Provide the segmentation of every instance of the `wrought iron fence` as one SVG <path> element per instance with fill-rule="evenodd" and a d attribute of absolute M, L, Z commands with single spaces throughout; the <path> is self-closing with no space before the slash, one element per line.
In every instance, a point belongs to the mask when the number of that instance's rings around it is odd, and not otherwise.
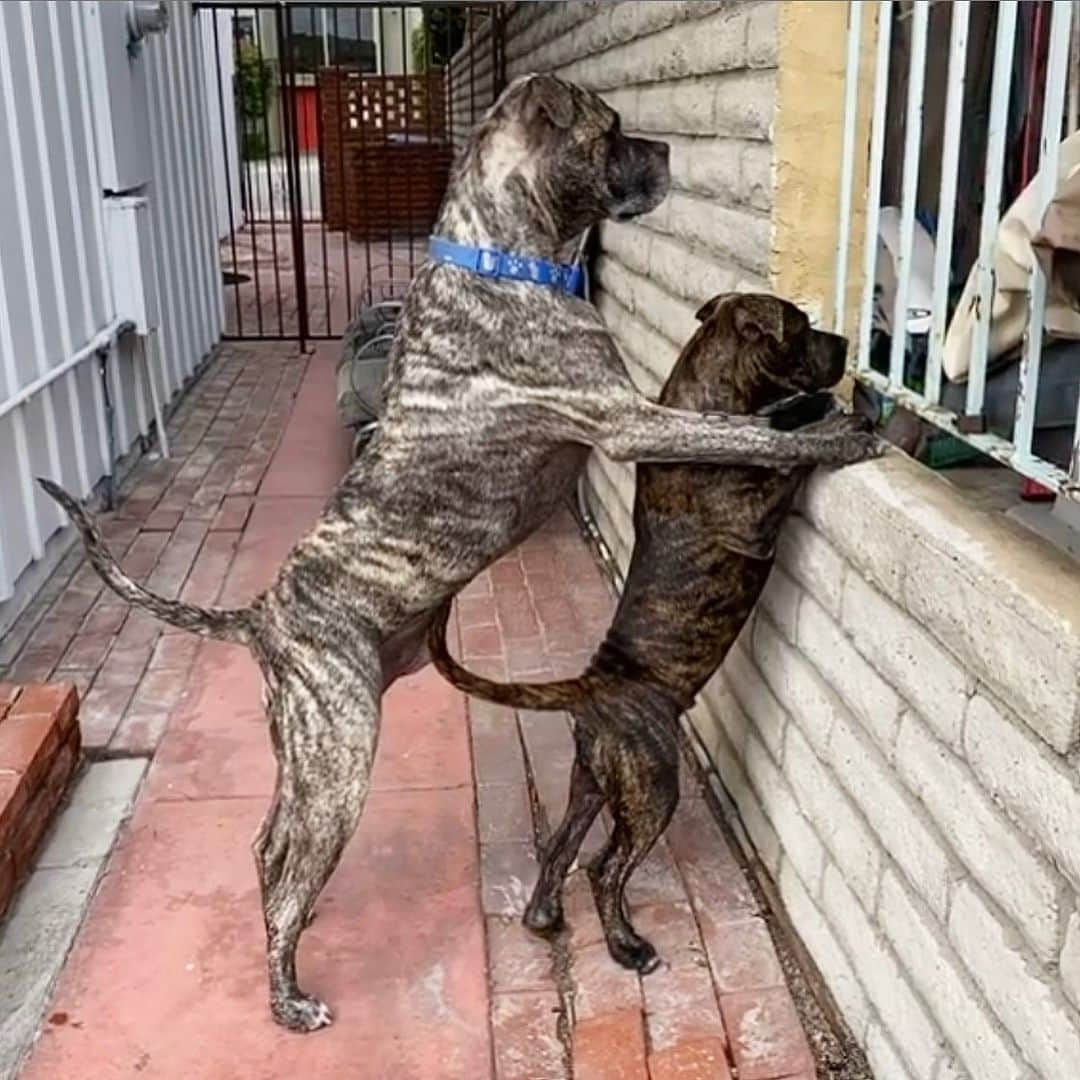
<path fill-rule="evenodd" d="M 494 3 L 218 3 L 197 3 L 208 47 L 208 82 L 211 86 L 217 200 L 228 310 L 227 337 L 329 339 L 340 337 L 357 305 L 401 294 L 422 259 L 428 233 L 437 214 L 460 133 L 478 119 L 504 81 L 501 7 Z"/>

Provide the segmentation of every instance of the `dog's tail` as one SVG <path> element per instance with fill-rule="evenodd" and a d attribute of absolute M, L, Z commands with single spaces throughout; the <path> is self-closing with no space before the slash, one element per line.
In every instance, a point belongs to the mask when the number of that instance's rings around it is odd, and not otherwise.
<path fill-rule="evenodd" d="M 231 642 L 248 643 L 252 636 L 251 609 L 208 609 L 158 596 L 140 585 L 125 574 L 109 551 L 96 525 L 87 513 L 81 503 L 56 484 L 39 477 L 40 486 L 62 506 L 81 533 L 88 559 L 105 584 L 124 600 L 149 612 L 173 626 Z"/>
<path fill-rule="evenodd" d="M 490 680 L 468 671 L 451 656 L 447 647 L 446 634 L 451 604 L 448 600 L 437 612 L 428 630 L 427 642 L 432 661 L 442 676 L 456 688 L 470 695 L 515 708 L 538 710 L 564 710 L 572 708 L 588 695 L 590 688 L 590 677 L 588 671 L 575 678 L 541 683 L 502 683 Z"/>

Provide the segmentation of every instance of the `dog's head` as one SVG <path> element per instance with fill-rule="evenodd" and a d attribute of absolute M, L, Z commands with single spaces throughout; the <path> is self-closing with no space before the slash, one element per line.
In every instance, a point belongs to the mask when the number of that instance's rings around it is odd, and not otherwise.
<path fill-rule="evenodd" d="M 551 75 L 526 75 L 511 82 L 474 132 L 455 181 L 465 182 L 472 190 L 466 194 L 493 220 L 489 224 L 497 242 L 527 242 L 531 239 L 562 245 L 577 239 L 588 227 L 606 219 L 626 220 L 654 209 L 666 195 L 670 184 L 669 147 L 662 142 L 628 137 L 622 133 L 618 114 L 595 94 Z M 506 233 L 525 229 L 540 235 L 507 237 Z"/>
<path fill-rule="evenodd" d="M 696 368 L 703 377 L 709 376 L 703 365 L 718 364 L 717 376 L 726 379 L 755 410 L 795 393 L 825 390 L 835 385 L 844 373 L 848 342 L 842 336 L 813 329 L 807 315 L 793 303 L 769 294 L 732 293 L 718 295 L 704 304 L 696 314 L 703 325 L 694 339 L 702 338 L 701 344 L 714 343 L 717 347 L 701 349 Z"/>

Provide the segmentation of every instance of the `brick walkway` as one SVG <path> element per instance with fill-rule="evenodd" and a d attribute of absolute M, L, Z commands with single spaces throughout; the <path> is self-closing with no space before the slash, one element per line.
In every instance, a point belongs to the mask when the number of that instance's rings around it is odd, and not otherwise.
<path fill-rule="evenodd" d="M 303 982 L 332 1002 L 339 1020 L 331 1029 L 302 1039 L 275 1028 L 266 1011 L 262 928 L 249 843 L 272 786 L 273 768 L 254 665 L 243 649 L 169 632 L 116 602 L 74 553 L 4 647 L 9 679 L 72 678 L 83 692 L 84 743 L 95 755 L 154 755 L 148 775 L 57 988 L 26 1076 L 208 1078 L 285 1076 L 497 1080 L 725 1078 L 810 1080 L 814 1069 L 766 927 L 734 856 L 692 783 L 669 833 L 631 883 L 628 899 L 637 925 L 657 943 L 666 965 L 642 981 L 608 959 L 581 870 L 570 875 L 567 931 L 551 944 L 527 935 L 518 920 L 535 876 L 535 845 L 561 815 L 573 750 L 566 716 L 504 710 L 464 699 L 429 669 L 397 684 L 387 696 L 378 763 L 360 830 L 324 895 L 299 956 Z M 270 580 L 287 548 L 312 520 L 347 460 L 348 440 L 332 418 L 333 349 L 302 358 L 286 347 L 227 347 L 175 417 L 174 460 L 140 465 L 105 527 L 128 568 L 159 591 L 201 602 L 242 603 Z M 458 635 L 469 666 L 486 673 L 540 678 L 577 672 L 609 621 L 614 599 L 568 514 L 563 514 L 469 586 L 458 603 Z M 586 842 L 591 851 L 604 841 L 602 824 Z"/>
<path fill-rule="evenodd" d="M 309 333 L 316 337 L 342 334 L 358 303 L 376 301 L 399 293 L 426 254 L 426 238 L 397 237 L 366 243 L 310 223 L 304 227 L 304 259 Z M 242 277 L 225 286 L 226 331 L 231 334 L 265 335 L 298 334 L 299 322 L 291 225 L 278 221 L 273 228 L 268 224 L 251 225 L 221 243 L 222 266 Z"/>

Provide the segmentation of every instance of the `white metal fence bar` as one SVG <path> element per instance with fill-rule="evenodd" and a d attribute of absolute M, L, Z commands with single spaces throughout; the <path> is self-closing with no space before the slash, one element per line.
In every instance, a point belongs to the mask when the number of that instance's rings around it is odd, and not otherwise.
<path fill-rule="evenodd" d="M 1012 75 L 1017 19 L 1017 0 L 1002 0 L 997 7 L 997 23 L 991 92 L 979 251 L 976 266 L 978 288 L 970 355 L 965 411 L 969 417 L 981 414 L 984 401 L 992 299 L 995 285 L 994 258 L 999 220 L 1008 119 L 1008 106 Z"/>
<path fill-rule="evenodd" d="M 29 316 L 34 342 L 34 354 L 39 376 L 47 374 L 48 366 L 44 334 L 40 291 L 35 287 L 39 280 L 37 273 L 27 191 L 27 173 L 24 166 L 18 111 L 16 104 L 11 52 L 6 27 L 0 27 L 0 83 L 4 97 L 9 139 L 9 154 L 15 178 L 15 210 L 23 253 L 24 269 L 29 288 Z M 46 384 L 41 394 L 48 462 L 53 479 L 62 480 L 55 407 L 52 386 Z M 44 508 L 52 527 L 61 525 L 61 511 L 55 505 Z M 32 488 L 28 514 L 37 514 L 38 494 Z M 39 537 L 36 553 L 41 550 Z M 5 17 L 0 10 L 0 20 Z"/>
<path fill-rule="evenodd" d="M 912 256 L 922 134 L 926 55 L 929 14 L 929 0 L 916 0 L 913 5 L 902 177 L 901 216 L 896 266 L 897 283 L 892 322 L 892 333 L 889 364 L 891 382 L 898 384 L 904 383 L 904 377 Z"/>
<path fill-rule="evenodd" d="M 858 368 L 868 371 L 874 299 L 874 286 L 878 249 L 878 236 L 888 93 L 888 80 L 892 19 L 892 0 L 878 0 L 877 52 L 875 65 L 873 110 L 865 230 L 864 271 L 864 287 L 859 332 Z"/>
<path fill-rule="evenodd" d="M 85 167 L 93 178 L 97 178 L 99 174 L 90 99 L 85 90 L 89 85 L 87 57 L 86 21 L 87 7 L 79 4 L 70 17 L 76 63 L 76 85 L 79 89 L 78 99 L 81 104 L 81 119 L 84 138 L 81 149 L 85 155 Z M 106 310 L 111 313 L 115 311 L 112 282 L 108 264 L 102 200 L 95 197 L 91 201 L 97 284 L 102 291 Z M 101 462 L 107 462 L 110 451 L 104 393 L 101 378 L 91 377 L 92 399 L 98 430 L 98 449 Z"/>
<path fill-rule="evenodd" d="M 1070 35 L 1070 56 L 1068 85 L 1067 130 L 1070 134 L 1080 128 L 1080 19 L 1078 19 L 1080 4 L 1075 0 L 1071 0 L 1073 11 Z"/>
<path fill-rule="evenodd" d="M 167 154 L 171 192 L 169 203 L 177 209 L 169 215 L 175 222 L 174 242 L 176 246 L 171 250 L 181 256 L 177 261 L 178 269 L 188 284 L 194 279 L 191 245 L 193 236 L 190 219 L 190 209 L 184 176 L 184 148 L 180 140 L 178 89 L 173 74 L 174 63 L 171 50 L 167 47 L 170 42 L 161 42 L 165 46 L 157 56 L 156 81 L 160 83 L 159 98 L 162 105 L 165 127 L 163 131 Z M 186 346 L 183 355 L 190 355 L 196 351 L 199 333 L 197 312 L 190 292 L 182 309 L 184 320 Z"/>
<path fill-rule="evenodd" d="M 947 325 L 949 290 L 957 192 L 959 157 L 962 131 L 968 37 L 970 18 L 970 0 L 956 0 L 951 7 L 951 28 L 942 158 L 938 206 L 938 216 L 932 289 L 932 315 L 924 393 L 928 402 L 935 406 L 940 399 L 943 348 Z"/>
<path fill-rule="evenodd" d="M 192 107 L 195 102 L 193 86 L 194 76 L 201 73 L 190 60 L 187 45 L 194 28 L 194 20 L 189 16 L 179 25 L 166 43 L 170 55 L 173 95 L 179 106 L 180 129 L 186 133 L 187 146 L 182 156 L 185 197 L 184 201 L 188 216 L 188 244 L 191 249 L 192 281 L 196 284 L 193 312 L 199 332 L 197 339 L 201 351 L 210 343 L 205 341 L 207 330 L 214 318 L 208 294 L 209 271 L 201 239 L 205 235 L 202 218 L 202 196 L 205 192 L 205 185 L 200 185 L 197 175 L 198 163 L 198 144 L 195 138 L 198 126 Z"/>
<path fill-rule="evenodd" d="M 985 135 L 986 144 L 977 255 L 970 270 L 969 287 L 976 297 L 962 314 L 972 327 L 962 416 L 940 405 L 952 266 L 952 251 L 958 208 L 958 179 L 967 99 L 972 93 L 968 69 L 972 6 L 968 0 L 951 3 L 951 21 L 932 290 L 925 387 L 922 392 L 903 385 L 917 177 L 919 168 L 923 63 L 935 44 L 928 39 L 928 4 L 917 2 L 903 6 L 912 19 L 910 64 L 901 186 L 901 235 L 896 269 L 897 293 L 887 374 L 870 368 L 870 347 L 875 311 L 880 222 L 894 3 L 878 3 L 866 211 L 863 291 L 861 296 L 856 375 L 861 381 L 993 459 L 1063 495 L 1080 501 L 1080 414 L 1076 419 L 1068 468 L 1037 456 L 1033 451 L 1047 283 L 1038 265 L 1031 271 L 1027 333 L 1020 362 L 1013 438 L 987 428 L 984 413 L 995 269 L 1009 123 L 1008 106 L 1015 71 L 1019 11 L 1018 0 L 1005 0 L 994 7 L 996 25 Z M 1057 189 L 1058 156 L 1064 116 L 1076 114 L 1080 77 L 1069 69 L 1076 51 L 1079 5 L 1072 0 L 1056 0 L 1052 7 L 1046 68 L 1029 76 L 1040 79 L 1030 98 L 1043 103 L 1037 200 L 1044 209 Z M 850 220 L 854 199 L 853 177 L 858 147 L 848 162 L 848 139 L 857 138 L 860 87 L 854 87 L 862 36 L 859 17 L 850 10 L 840 210 Z M 842 330 L 848 266 L 843 252 L 836 252 L 836 326 Z M 851 220 L 839 222 L 838 240 L 846 249 Z"/>
<path fill-rule="evenodd" d="M 1074 429 L 1074 438 L 1069 470 L 1069 482 L 1076 490 L 1080 492 L 1080 401 L 1078 401 L 1078 412 Z"/>
<path fill-rule="evenodd" d="M 33 472 L 25 416 L 22 409 L 16 409 L 12 418 L 12 433 L 15 446 L 17 479 L 25 521 L 25 533 L 33 559 L 41 558 L 44 546 L 35 506 L 35 494 Z M 3 362 L 7 393 L 13 395 L 18 384 L 18 375 L 15 364 L 15 350 L 6 292 L 0 288 L 0 358 Z M 6 557 L 0 569 L 0 601 L 11 596 L 13 580 L 9 562 Z M 4 278 L 4 253 L 0 245 L 0 281 Z"/>
<path fill-rule="evenodd" d="M 78 194 L 79 170 L 75 155 L 75 140 L 70 106 L 66 66 L 61 55 L 64 33 L 59 14 L 57 0 L 49 0 L 47 7 L 49 33 L 56 44 L 57 60 L 53 65 L 56 99 L 58 103 L 66 187 L 69 193 L 74 230 L 74 249 L 82 313 L 82 340 L 93 338 L 96 327 L 82 201 Z M 82 411 L 78 384 L 79 374 L 73 370 L 70 389 L 72 408 L 77 417 L 77 452 L 79 456 L 79 474 L 82 493 L 88 492 L 92 484 L 88 459 L 89 445 L 82 432 Z M 93 413 L 95 435 L 101 460 L 107 458 L 107 435 L 103 410 L 97 408 L 96 399 L 100 392 L 95 374 L 91 372 L 89 379 L 95 401 Z M 76 24 L 68 20 L 73 33 Z"/>
<path fill-rule="evenodd" d="M 862 31 L 862 3 L 849 3 L 848 8 L 848 35 L 845 84 L 844 126 L 841 163 L 840 220 L 835 273 L 834 331 L 842 335 L 845 329 L 851 214 L 854 180 L 855 145 Z"/>
<path fill-rule="evenodd" d="M 178 224 L 174 213 L 154 213 L 152 225 L 157 287 L 161 298 L 178 295 L 178 280 L 182 275 L 176 259 L 160 257 L 166 251 L 178 252 L 180 247 L 174 232 Z M 159 192 L 167 207 L 172 203 L 169 185 L 173 173 L 172 162 L 168 155 L 165 132 L 168 128 L 157 80 L 149 80 L 147 105 L 150 115 L 150 149 L 154 175 L 162 177 Z M 190 348 L 184 330 L 186 308 L 170 310 L 163 307 L 161 315 L 163 332 L 165 337 L 165 355 L 171 359 L 171 382 L 180 384 L 185 376 L 180 361 Z"/>
<path fill-rule="evenodd" d="M 196 178 L 196 187 L 199 195 L 200 221 L 202 240 L 200 253 L 205 266 L 204 290 L 207 296 L 209 308 L 207 320 L 203 327 L 205 348 L 212 346 L 219 338 L 224 328 L 225 312 L 224 290 L 220 286 L 222 275 L 212 186 Z M 197 18 L 188 22 L 186 33 L 187 48 L 185 54 L 194 105 L 192 119 L 196 158 L 206 166 L 215 159 L 209 137 L 210 103 L 205 82 L 203 49 L 207 46 Z"/>
<path fill-rule="evenodd" d="M 1057 186 L 1059 151 L 1071 45 L 1070 30 L 1072 11 L 1072 0 L 1055 0 L 1052 6 L 1046 83 L 1041 132 L 1037 194 L 1040 218 L 1052 199 Z M 1030 456 L 1034 430 L 1048 283 L 1040 263 L 1035 259 L 1030 278 L 1028 326 L 1020 366 L 1013 441 L 1019 455 Z"/>
<path fill-rule="evenodd" d="M 29 75 L 32 121 L 31 125 L 42 189 L 50 194 L 56 190 L 52 170 L 43 100 L 45 90 L 38 65 L 35 43 L 34 12 L 29 0 L 22 0 L 20 7 L 25 52 Z M 58 221 L 58 199 L 48 197 L 45 201 L 45 220 L 52 277 L 58 311 L 58 327 L 63 356 L 70 356 L 73 350 L 71 316 Z M 72 431 L 71 444 L 75 458 L 75 473 L 78 479 L 78 495 L 83 496 L 89 492 L 90 482 L 75 367 L 71 367 L 63 384 Z M 74 203 L 73 193 L 67 188 L 65 202 Z"/>

